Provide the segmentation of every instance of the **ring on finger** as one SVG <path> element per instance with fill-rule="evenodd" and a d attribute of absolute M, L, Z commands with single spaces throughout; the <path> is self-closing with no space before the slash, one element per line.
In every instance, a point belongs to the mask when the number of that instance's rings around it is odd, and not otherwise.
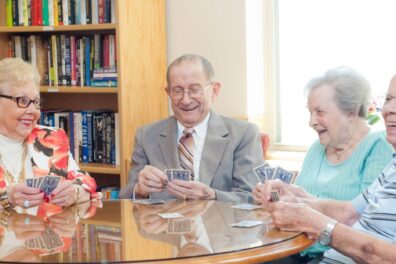
<path fill-rule="evenodd" d="M 23 206 L 24 208 L 28 208 L 30 205 L 30 201 L 26 199 L 26 200 L 23 201 Z"/>

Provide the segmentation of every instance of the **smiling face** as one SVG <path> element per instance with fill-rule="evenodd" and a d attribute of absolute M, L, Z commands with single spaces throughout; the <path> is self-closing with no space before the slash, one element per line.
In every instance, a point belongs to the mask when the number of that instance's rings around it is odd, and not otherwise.
<path fill-rule="evenodd" d="M 36 109 L 33 103 L 27 108 L 19 108 L 14 100 L 9 99 L 0 97 L 0 133 L 5 136 L 11 139 L 19 140 L 24 139 L 29 136 L 29 135 L 36 124 L 40 117 L 40 110 Z M 15 97 L 24 96 L 29 98 L 33 100 L 39 97 L 39 92 L 37 87 L 33 81 L 30 81 L 20 85 L 6 85 L 0 89 L 0 93 L 4 95 L 15 96 Z"/>
<path fill-rule="evenodd" d="M 309 125 L 318 133 L 320 143 L 325 146 L 336 147 L 346 141 L 348 134 L 347 132 L 350 124 L 350 118 L 345 113 L 340 110 L 334 101 L 334 90 L 332 86 L 325 84 L 311 90 L 308 97 L 308 108 L 310 112 L 310 121 Z"/>
<path fill-rule="evenodd" d="M 382 111 L 382 115 L 384 119 L 386 128 L 387 138 L 386 138 L 388 142 L 392 145 L 395 150 L 396 148 L 396 99 L 395 101 L 396 95 L 396 74 L 392 79 L 390 83 L 388 91 Z"/>
<path fill-rule="evenodd" d="M 181 63 L 173 66 L 170 70 L 169 74 L 170 86 L 166 90 L 169 96 L 170 96 L 172 109 L 177 120 L 185 127 L 193 127 L 199 124 L 208 114 L 215 99 L 219 93 L 220 89 L 220 85 L 217 81 L 210 84 L 211 80 L 208 79 L 203 70 L 201 63 L 194 61 L 182 61 Z M 170 90 L 175 89 L 180 89 L 181 87 L 185 92 L 182 98 L 177 100 L 171 96 Z M 190 91 L 198 88 L 204 90 L 202 96 L 195 98 L 191 98 L 189 94 L 185 91 Z M 204 88 L 208 87 L 208 89 L 204 89 Z"/>

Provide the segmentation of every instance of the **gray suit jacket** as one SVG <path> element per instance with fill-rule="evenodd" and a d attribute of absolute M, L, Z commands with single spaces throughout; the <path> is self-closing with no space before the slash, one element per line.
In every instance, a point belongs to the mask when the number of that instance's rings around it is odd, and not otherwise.
<path fill-rule="evenodd" d="M 253 171 L 253 168 L 264 163 L 263 158 L 260 138 L 258 128 L 254 125 L 245 121 L 236 120 L 220 116 L 212 112 L 208 124 L 208 129 L 204 144 L 200 165 L 200 181 L 214 189 L 216 193 L 216 199 L 224 201 L 241 202 L 253 202 L 252 191 L 258 180 Z M 129 179 L 127 185 L 120 192 L 120 198 L 131 198 L 135 185 L 138 180 L 138 173 L 143 169 L 145 165 L 151 165 L 163 170 L 170 168 L 181 168 L 178 156 L 177 143 L 177 120 L 173 116 L 155 123 L 144 126 L 137 130 L 136 135 L 134 149 L 132 156 L 132 168 L 129 173 Z M 158 193 L 152 193 L 151 197 L 163 199 L 176 198 L 165 191 Z"/>

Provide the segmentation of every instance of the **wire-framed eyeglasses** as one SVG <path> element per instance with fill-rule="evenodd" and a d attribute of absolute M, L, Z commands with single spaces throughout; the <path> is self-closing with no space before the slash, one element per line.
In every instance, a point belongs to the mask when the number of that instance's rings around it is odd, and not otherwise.
<path fill-rule="evenodd" d="M 202 88 L 201 86 L 197 85 L 193 86 L 189 89 L 185 90 L 184 88 L 180 87 L 175 87 L 171 89 L 170 90 L 170 95 L 172 99 L 177 100 L 181 100 L 186 93 L 188 94 L 190 98 L 194 99 L 198 99 L 202 97 L 205 91 L 210 87 L 211 87 L 212 83 L 209 83 L 206 87 Z"/>
<path fill-rule="evenodd" d="M 28 108 L 32 102 L 34 106 L 37 110 L 40 110 L 43 104 L 44 100 L 40 98 L 37 98 L 33 100 L 28 97 L 22 96 L 18 97 L 6 95 L 0 95 L 0 97 L 6 98 L 11 100 L 15 101 L 18 107 L 21 108 Z"/>

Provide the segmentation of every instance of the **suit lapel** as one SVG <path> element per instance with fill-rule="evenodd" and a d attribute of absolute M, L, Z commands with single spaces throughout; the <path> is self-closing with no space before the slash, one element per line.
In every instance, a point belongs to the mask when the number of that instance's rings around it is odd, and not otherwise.
<path fill-rule="evenodd" d="M 224 152 L 229 141 L 228 135 L 229 133 L 222 120 L 220 116 L 212 112 L 209 120 L 207 132 L 202 155 L 200 163 L 200 181 L 205 184 L 210 185 L 215 174 L 222 159 Z"/>
<path fill-rule="evenodd" d="M 167 125 L 161 132 L 160 130 L 160 148 L 162 155 L 166 162 L 167 168 L 178 168 L 180 167 L 180 163 L 178 158 L 178 154 L 176 141 L 177 133 L 177 125 L 175 117 L 171 117 Z"/>

